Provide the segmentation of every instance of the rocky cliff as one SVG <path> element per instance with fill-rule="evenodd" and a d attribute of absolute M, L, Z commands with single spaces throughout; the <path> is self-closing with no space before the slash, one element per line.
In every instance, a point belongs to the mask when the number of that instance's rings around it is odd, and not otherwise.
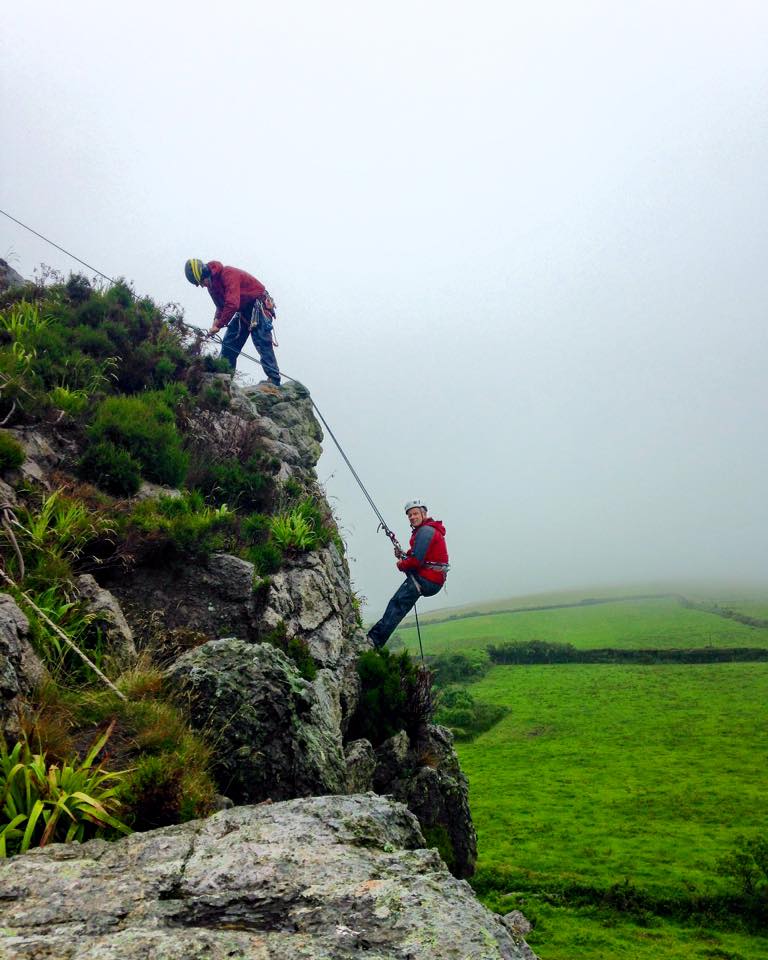
<path fill-rule="evenodd" d="M 5 435 L 24 452 L 20 462 L 0 466 L 0 502 L 5 570 L 20 572 L 11 555 L 13 529 L 24 530 L 15 513 L 29 515 L 36 497 L 73 489 L 102 512 L 132 510 L 130 523 L 100 526 L 90 569 L 79 569 L 68 593 L 99 625 L 101 663 L 130 668 L 150 653 L 163 669 L 162 685 L 211 747 L 211 764 L 224 810 L 213 817 L 134 836 L 114 844 L 93 840 L 81 848 L 57 845 L 14 858 L 0 869 L 0 903 L 5 904 L 0 956 L 69 957 L 301 957 L 523 957 L 531 954 L 474 900 L 469 888 L 451 877 L 436 850 L 458 879 L 472 875 L 477 844 L 468 806 L 467 787 L 447 730 L 431 725 L 426 718 L 374 743 L 354 736 L 353 718 L 360 705 L 359 656 L 370 648 L 360 623 L 339 536 L 331 534 L 308 549 L 287 549 L 268 574 L 247 556 L 187 543 L 184 562 L 170 561 L 158 529 L 135 536 L 143 509 L 185 498 L 180 491 L 144 481 L 132 500 L 107 500 L 75 479 L 88 434 L 66 410 L 37 416 L 20 392 L 6 418 Z M 197 383 L 197 394 L 214 397 L 215 403 L 186 403 L 176 415 L 197 464 L 232 464 L 245 447 L 268 474 L 270 497 L 307 496 L 325 518 L 332 514 L 314 473 L 323 437 L 306 387 L 292 381 L 276 395 L 232 384 L 229 376 L 207 372 Z M 22 596 L 0 595 L 0 721 L 9 744 L 24 726 L 23 715 L 46 673 L 32 649 Z M 131 751 L 129 727 L 119 749 Z M 77 283 L 66 296 L 84 297 Z M 224 505 L 215 516 L 232 519 Z"/>

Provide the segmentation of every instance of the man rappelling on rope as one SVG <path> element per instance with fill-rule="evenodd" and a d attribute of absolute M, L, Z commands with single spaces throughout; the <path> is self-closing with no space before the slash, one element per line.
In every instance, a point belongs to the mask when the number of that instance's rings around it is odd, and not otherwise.
<path fill-rule="evenodd" d="M 220 356 L 228 362 L 234 372 L 237 359 L 250 333 L 261 360 L 261 364 L 268 379 L 264 389 L 270 392 L 280 386 L 281 379 L 273 348 L 272 330 L 275 317 L 275 304 L 263 284 L 250 274 L 237 268 L 223 265 L 217 261 L 204 262 L 198 259 L 188 259 L 185 265 L 185 274 L 190 283 L 207 289 L 217 308 L 208 335 L 213 335 L 227 327 L 222 343 Z"/>
<path fill-rule="evenodd" d="M 444 526 L 441 521 L 431 519 L 423 500 L 412 500 L 405 504 L 405 511 L 412 529 L 409 550 L 404 554 L 396 543 L 397 569 L 406 574 L 406 579 L 389 602 L 383 616 L 368 632 L 368 637 L 376 648 L 383 647 L 406 614 L 413 608 L 420 596 L 432 596 L 438 593 L 445 583 L 447 572 L 449 568 Z"/>

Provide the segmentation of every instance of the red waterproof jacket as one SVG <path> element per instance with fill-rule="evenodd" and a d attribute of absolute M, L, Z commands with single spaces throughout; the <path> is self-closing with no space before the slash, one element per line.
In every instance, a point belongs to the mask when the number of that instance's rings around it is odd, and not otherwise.
<path fill-rule="evenodd" d="M 209 292 L 217 308 L 212 327 L 216 332 L 226 326 L 236 312 L 245 310 L 253 304 L 255 300 L 260 299 L 266 294 L 266 289 L 262 283 L 250 274 L 237 268 L 223 265 L 217 261 L 211 261 L 206 264 L 210 271 L 211 281 Z"/>
<path fill-rule="evenodd" d="M 449 557 L 445 540 L 445 527 L 441 521 L 427 518 L 412 533 L 410 540 L 410 547 L 405 557 L 396 564 L 401 572 L 412 572 L 421 577 L 432 582 L 441 584 L 445 582 Z"/>

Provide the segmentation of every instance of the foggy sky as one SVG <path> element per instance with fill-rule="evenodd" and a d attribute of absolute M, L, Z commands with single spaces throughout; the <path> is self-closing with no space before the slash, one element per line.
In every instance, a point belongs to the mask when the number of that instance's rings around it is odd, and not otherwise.
<path fill-rule="evenodd" d="M 684 577 L 768 579 L 766 348 L 768 344 L 768 6 L 759 2 L 531 3 L 134 3 L 118 6 L 77 1 L 13 4 L 6 12 L 0 41 L 2 97 L 1 207 L 113 276 L 126 276 L 139 293 L 182 304 L 188 321 L 207 328 L 213 313 L 208 294 L 186 284 L 182 264 L 190 255 L 240 266 L 263 280 L 278 303 L 278 360 L 285 372 L 307 384 L 390 525 L 406 538 L 402 501 L 421 496 L 446 524 L 452 563 L 448 592 L 426 607 L 574 586 Z M 356 586 L 377 611 L 398 584 L 387 539 L 328 439 L 318 471 L 341 521 Z M 43 261 L 67 272 L 78 265 L 0 216 L 0 255 L 27 277 Z M 260 371 L 244 362 L 246 377 L 261 380 Z"/>

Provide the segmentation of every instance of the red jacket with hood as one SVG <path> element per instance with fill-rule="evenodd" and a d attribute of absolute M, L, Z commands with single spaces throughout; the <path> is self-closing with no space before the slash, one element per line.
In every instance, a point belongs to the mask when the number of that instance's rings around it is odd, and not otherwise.
<path fill-rule="evenodd" d="M 223 265 L 218 261 L 211 261 L 206 264 L 210 271 L 211 284 L 208 290 L 217 308 L 212 326 L 214 330 L 218 331 L 227 325 L 236 312 L 245 310 L 266 294 L 266 289 L 262 283 L 250 274 L 237 268 Z"/>
<path fill-rule="evenodd" d="M 413 572 L 420 577 L 435 583 L 444 584 L 446 577 L 446 570 L 433 569 L 430 564 L 447 565 L 449 560 L 445 538 L 445 527 L 441 521 L 427 518 L 420 525 L 413 530 L 410 540 L 410 547 L 405 557 L 398 562 L 397 566 L 400 571 L 407 573 Z"/>

